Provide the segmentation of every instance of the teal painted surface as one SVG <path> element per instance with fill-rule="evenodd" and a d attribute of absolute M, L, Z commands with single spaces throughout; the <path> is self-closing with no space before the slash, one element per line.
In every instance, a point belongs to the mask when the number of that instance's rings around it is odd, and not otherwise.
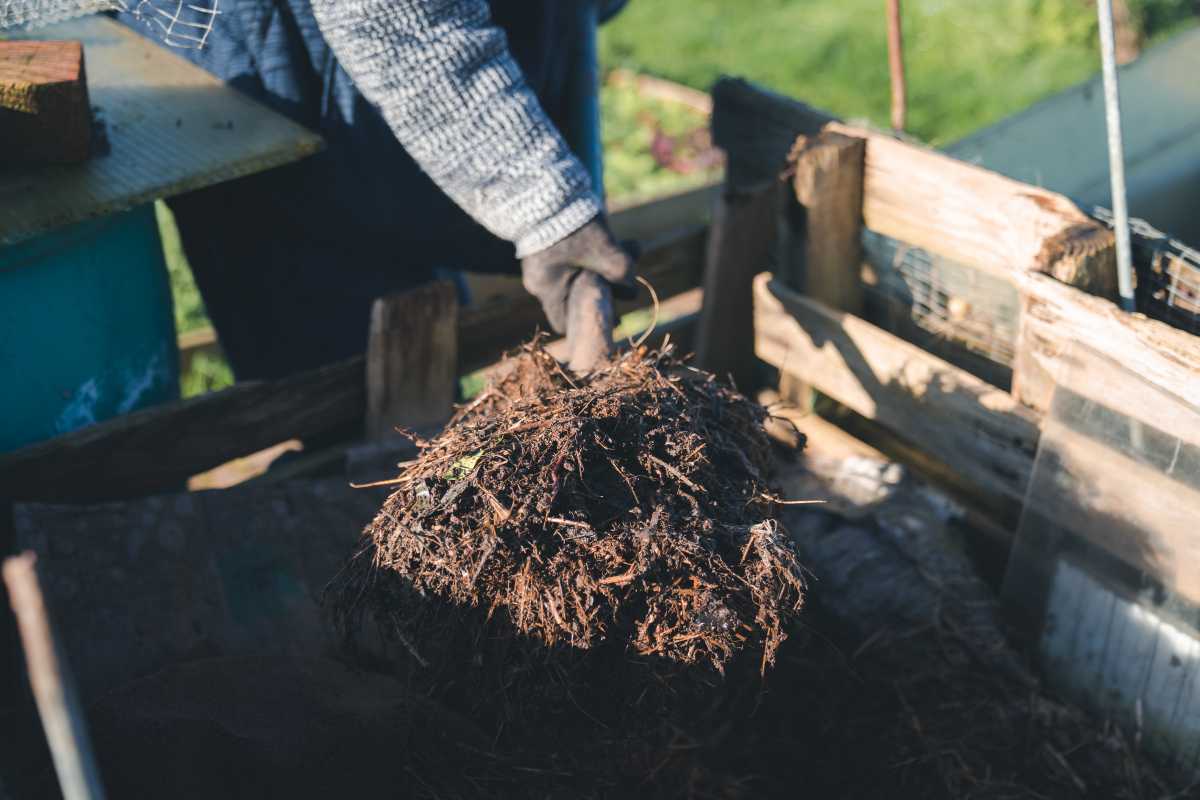
<path fill-rule="evenodd" d="M 95 422 L 179 397 L 178 355 L 169 285 L 153 205 L 146 205 L 124 213 L 67 227 L 31 241 L 0 249 L 0 368 L 4 389 L 0 394 L 0 453 L 83 427 Z"/>

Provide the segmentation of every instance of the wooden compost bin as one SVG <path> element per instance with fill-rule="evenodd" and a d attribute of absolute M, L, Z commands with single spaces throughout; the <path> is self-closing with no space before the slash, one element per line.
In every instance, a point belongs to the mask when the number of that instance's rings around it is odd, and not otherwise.
<path fill-rule="evenodd" d="M 1110 228 L 1061 195 L 1030 186 L 893 137 L 843 124 L 827 114 L 741 81 L 724 79 L 714 90 L 714 132 L 729 158 L 728 182 L 714 220 L 698 349 L 707 368 L 745 374 L 753 353 L 778 371 L 781 395 L 798 403 L 809 403 L 813 390 L 827 397 L 897 454 L 954 489 L 958 497 L 985 510 L 993 524 L 984 527 L 1000 560 L 1006 558 L 1027 503 L 1040 503 L 1056 491 L 1029 491 L 1041 435 L 1059 381 L 1072 367 L 1072 343 L 1089 345 L 1135 373 L 1154 393 L 1133 381 L 1109 381 L 1086 399 L 1149 432 L 1164 432 L 1196 445 L 1200 431 L 1175 427 L 1179 407 L 1200 407 L 1200 337 L 1115 306 L 1115 242 Z M 1076 698 L 1109 716 L 1158 733 L 1162 752 L 1194 771 L 1200 760 L 1200 664 L 1195 636 L 1161 622 L 1158 654 L 1143 641 L 1136 652 L 1122 651 L 1119 631 L 1096 627 L 1094 616 L 1059 621 L 1075 639 L 1088 639 L 1087 662 L 1059 665 L 1069 673 L 1095 669 L 1095 661 L 1129 677 L 1116 679 L 1121 709 L 1089 685 Z M 1200 521 L 1145 535 L 1109 535 L 1093 537 L 1117 564 L 1142 572 L 1194 604 Z M 1129 588 L 1102 570 L 1090 570 L 1089 581 L 1075 581 L 1074 606 L 1110 608 Z M 1163 477 L 1145 483 L 1145 508 L 1168 503 L 1200 510 L 1200 488 Z M 1091 457 L 1108 463 L 1114 480 L 1140 480 L 1149 470 L 1101 447 Z M 1055 507 L 1085 506 L 1102 486 L 1095 482 L 1062 487 L 1081 494 Z M 1052 681 L 1070 692 L 1086 682 L 1069 674 Z M 1184 677 L 1160 681 L 1155 669 Z"/>

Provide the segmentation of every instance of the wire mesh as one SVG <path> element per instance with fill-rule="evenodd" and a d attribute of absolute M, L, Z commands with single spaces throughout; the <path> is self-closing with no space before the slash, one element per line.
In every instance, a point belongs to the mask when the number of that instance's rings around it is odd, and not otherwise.
<path fill-rule="evenodd" d="M 1140 219 L 1131 219 L 1131 234 L 1135 276 L 1135 295 L 1138 311 L 1153 319 L 1161 321 L 1193 334 L 1200 335 L 1200 252 L 1172 238 Z M 1105 208 L 1096 208 L 1093 213 L 1098 220 L 1113 227 L 1113 214 Z"/>
<path fill-rule="evenodd" d="M 913 334 L 921 334 L 944 345 L 938 354 L 953 362 L 957 360 L 945 352 L 948 347 L 958 348 L 995 364 L 1010 368 L 1014 359 L 1019 309 L 1018 297 L 1012 285 L 996 277 L 870 230 L 864 230 L 862 240 L 867 261 L 871 269 L 864 290 L 868 313 L 902 338 L 914 339 Z"/>
<path fill-rule="evenodd" d="M 166 45 L 185 49 L 198 49 L 204 46 L 219 13 L 219 0 L 198 0 L 194 3 L 183 0 L 74 0 L 0 0 L 0 31 L 22 28 L 34 28 L 97 12 L 111 11 L 128 13 L 153 30 Z"/>
<path fill-rule="evenodd" d="M 869 270 L 865 275 L 864 291 L 867 317 L 878 325 L 1003 388 L 1014 360 L 1019 316 L 1019 298 L 1011 282 L 866 229 L 862 239 Z M 1143 220 L 1130 220 L 1137 310 L 1147 316 L 1200 336 L 1200 252 L 1155 229 Z M 1112 213 L 1099 207 L 1093 212 L 1096 219 L 1111 227 L 1113 223 Z"/>

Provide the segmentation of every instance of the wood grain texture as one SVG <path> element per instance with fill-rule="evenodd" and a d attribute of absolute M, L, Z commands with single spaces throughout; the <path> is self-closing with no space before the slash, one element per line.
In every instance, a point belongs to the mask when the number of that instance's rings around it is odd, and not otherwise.
<path fill-rule="evenodd" d="M 948 464 L 985 489 L 1007 497 L 1021 499 L 1031 472 L 1038 441 L 1038 418 L 1007 393 L 854 316 L 839 312 L 797 294 L 765 274 L 755 278 L 755 339 L 757 354 L 769 363 L 811 385 L 868 419 L 876 420 Z"/>
<path fill-rule="evenodd" d="M 77 41 L 0 41 L 0 163 L 72 163 L 86 160 L 89 156 L 92 118 L 89 103 L 82 44 Z"/>
<path fill-rule="evenodd" d="M 224 182 L 294 161 L 318 151 L 324 144 L 319 136 L 230 86 L 150 37 L 103 15 L 93 15 L 31 30 L 4 31 L 6 39 L 66 39 L 83 41 L 86 56 L 88 95 L 105 127 L 107 154 L 69 167 L 18 164 L 0 171 L 0 196 L 20 198 L 20 202 L 0 202 L 0 246 L 20 242 L 83 220 L 117 213 L 162 198 Z"/>
<path fill-rule="evenodd" d="M 368 437 L 375 439 L 393 434 L 397 428 L 418 429 L 442 422 L 449 417 L 457 390 L 458 372 L 458 308 L 457 289 L 452 283 L 441 281 L 376 300 L 372 307 L 366 358 L 367 408 L 366 428 Z"/>
<path fill-rule="evenodd" d="M 1179 403 L 1150 402 L 1135 383 L 1111 382 L 1102 398 L 1091 398 L 1128 417 L 1169 430 L 1188 419 L 1186 414 L 1174 411 L 1175 404 L 1200 408 L 1200 338 L 1138 314 L 1127 313 L 1105 299 L 1089 296 L 1042 274 L 1023 275 L 1018 284 L 1021 295 L 1022 321 L 1019 331 L 1013 390 L 1017 398 L 1039 412 L 1049 411 L 1056 380 L 1065 374 L 1073 341 L 1095 347 L 1167 395 L 1178 399 Z"/>
<path fill-rule="evenodd" d="M 1052 273 L 1088 290 L 1104 291 L 1115 277 L 1113 232 L 1084 214 L 1067 197 L 1016 181 L 925 148 L 859 128 L 831 122 L 829 130 L 866 139 L 863 216 L 868 229 L 968 265 L 1003 276 L 1032 271 Z"/>
<path fill-rule="evenodd" d="M 832 308 L 861 314 L 863 302 L 862 266 L 864 258 L 862 234 L 863 175 L 865 140 L 823 130 L 819 135 L 798 137 L 789 156 L 792 196 L 784 199 L 777 222 L 778 255 L 776 273 L 786 284 Z M 788 372 L 780 375 L 780 390 L 786 398 L 800 408 L 812 409 L 817 399 L 812 387 Z"/>
<path fill-rule="evenodd" d="M 816 137 L 802 137 L 795 143 L 793 186 L 797 200 L 804 209 L 805 229 L 802 267 L 799 271 L 800 285 L 806 295 L 833 308 L 853 313 L 860 313 L 863 297 L 861 274 L 863 255 L 861 239 L 864 175 L 865 140 L 825 130 Z"/>
<path fill-rule="evenodd" d="M 245 383 L 177 403 L 142 410 L 0 456 L 0 495 L 13 500 L 83 501 L 137 496 L 181 488 L 187 478 L 231 459 L 287 440 L 325 433 L 361 423 L 366 405 L 364 357 L 359 357 L 277 381 Z"/>

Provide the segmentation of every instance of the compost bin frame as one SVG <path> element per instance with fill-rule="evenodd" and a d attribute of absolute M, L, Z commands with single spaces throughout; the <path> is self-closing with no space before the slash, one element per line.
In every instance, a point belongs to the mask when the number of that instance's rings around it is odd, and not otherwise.
<path fill-rule="evenodd" d="M 996 525 L 989 531 L 1006 550 L 1011 544 L 1034 464 L 1041 425 L 1074 340 L 1097 346 L 1167 394 L 1195 404 L 1200 400 L 1200 337 L 1115 306 L 1115 245 L 1112 231 L 1063 196 L 1013 180 L 890 135 L 844 124 L 823 112 L 740 80 L 724 79 L 714 87 L 714 135 L 728 157 L 727 183 L 715 213 L 706 272 L 706 295 L 696 347 L 703 367 L 736 374 L 755 356 L 779 371 L 781 395 L 803 406 L 815 390 L 865 422 L 868 441 L 952 489 L 958 499 L 986 510 Z M 1020 301 L 1010 388 L 991 371 L 965 369 L 885 328 L 864 311 L 863 292 L 874 276 L 861 247 L 864 229 L 904 242 L 1013 287 Z M 1098 402 L 1148 426 L 1171 431 L 1170 409 L 1157 407 L 1133 387 L 1111 386 Z M 1166 559 L 1176 549 L 1169 540 L 1148 543 Z M 1144 563 L 1144 553 L 1112 553 L 1128 563 Z M 989 303 L 984 293 L 959 303 Z"/>

